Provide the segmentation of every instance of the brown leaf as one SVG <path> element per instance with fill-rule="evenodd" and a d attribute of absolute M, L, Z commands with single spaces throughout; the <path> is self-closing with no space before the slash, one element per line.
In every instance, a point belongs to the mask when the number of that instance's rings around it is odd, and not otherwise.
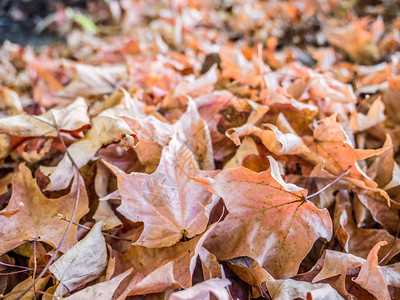
<path fill-rule="evenodd" d="M 211 293 L 219 300 L 229 300 L 230 296 L 228 291 L 226 287 L 232 283 L 227 279 L 221 279 L 217 278 L 215 279 L 210 279 L 197 284 L 185 290 L 172 293 L 169 299 L 174 300 L 182 300 L 207 299 Z"/>
<path fill-rule="evenodd" d="M 70 296 L 63 298 L 65 299 L 72 300 L 89 299 L 93 299 L 112 300 L 112 297 L 119 284 L 128 276 L 131 271 L 131 268 L 123 273 L 107 281 L 101 282 L 92 286 L 90 286 L 73 294 Z"/>
<path fill-rule="evenodd" d="M 186 145 L 188 149 L 192 151 L 196 158 L 201 169 L 207 170 L 211 170 L 215 169 L 211 138 L 207 123 L 199 115 L 195 102 L 189 98 L 187 110 L 173 126 L 177 134 L 177 138 L 182 144 Z"/>
<path fill-rule="evenodd" d="M 60 258 L 51 265 L 49 269 L 60 282 L 59 286 L 55 292 L 55 296 L 63 296 L 68 292 L 72 292 L 78 287 L 83 285 L 99 277 L 100 275 L 105 269 L 107 265 L 107 250 L 104 238 L 101 231 L 103 222 L 100 222 L 95 224 L 85 238 L 81 240 L 60 257 Z"/>
<path fill-rule="evenodd" d="M 57 137 L 58 133 L 57 134 L 56 125 L 60 130 L 67 131 L 77 131 L 90 124 L 87 114 L 87 106 L 85 100 L 80 97 L 70 104 L 53 108 L 41 115 L 37 116 L 23 114 L 6 118 L 0 118 L 0 133 L 6 133 L 14 136 L 29 137 L 41 136 L 52 137 Z"/>
<path fill-rule="evenodd" d="M 260 173 L 255 173 L 242 167 L 224 170 L 213 179 L 209 178 L 192 178 L 201 183 L 209 190 L 223 198 L 229 213 L 225 219 L 217 225 L 215 230 L 204 245 L 221 260 L 229 259 L 241 256 L 248 256 L 254 259 L 274 277 L 279 278 L 286 274 L 296 274 L 301 261 L 311 248 L 316 239 L 320 237 L 330 240 L 332 232 L 332 224 L 327 210 L 319 210 L 310 202 L 305 199 L 307 191 L 292 184 L 286 184 L 280 176 L 278 164 L 273 158 L 269 157 L 272 170 Z"/>
<path fill-rule="evenodd" d="M 105 111 L 91 120 L 91 129 L 88 130 L 83 138 L 68 147 L 68 151 L 71 156 L 79 168 L 83 167 L 89 160 L 93 158 L 97 151 L 103 146 L 122 139 L 127 145 L 127 147 L 135 147 L 139 141 L 135 134 L 121 118 L 116 115 L 120 112 L 116 109 L 110 109 Z M 68 155 L 64 155 L 64 157 L 54 170 L 52 169 L 44 173 L 51 173 L 50 177 L 51 183 L 47 186 L 46 190 L 58 190 L 66 188 L 69 184 L 75 173 L 73 164 Z"/>
<path fill-rule="evenodd" d="M 378 253 L 381 247 L 387 244 L 387 242 L 383 241 L 377 243 L 368 255 L 366 262 L 362 266 L 357 278 L 353 279 L 355 282 L 375 296 L 378 299 L 387 300 L 391 299 L 388 289 L 381 272 L 378 268 Z"/>
<path fill-rule="evenodd" d="M 18 297 L 33 283 L 34 279 L 30 277 L 15 286 L 12 291 L 5 295 L 5 299 L 16 300 L 14 299 L 30 300 L 33 298 L 37 297 L 41 294 L 35 293 L 34 290 L 29 291 L 28 293 L 21 298 Z M 36 285 L 36 290 L 43 290 L 46 286 L 49 280 L 49 278 L 41 278 Z"/>
<path fill-rule="evenodd" d="M 38 238 L 42 241 L 49 243 L 54 247 L 59 244 L 65 231 L 68 226 L 67 222 L 61 220 L 57 215 L 71 216 L 77 193 L 77 179 L 73 180 L 70 193 L 57 199 L 50 199 L 44 196 L 37 185 L 36 181 L 32 176 L 30 171 L 25 165 L 21 164 L 18 171 L 14 176 L 12 183 L 12 196 L 8 205 L 3 211 L 11 211 L 22 208 L 19 203 L 23 203 L 22 209 L 16 214 L 8 218 L 4 216 L 0 216 L 0 237 L 2 237 L 2 242 L 0 248 L 0 253 L 5 253 L 29 240 Z M 78 207 L 76 215 L 73 221 L 78 222 L 88 211 L 88 200 L 82 177 L 80 180 L 80 186 Z M 70 248 L 77 242 L 76 238 L 77 228 L 72 226 L 61 248 L 62 253 Z"/>
<path fill-rule="evenodd" d="M 283 299 L 292 300 L 300 298 L 313 300 L 311 299 L 325 300 L 332 299 L 339 300 L 344 299 L 328 284 L 314 284 L 302 281 L 296 281 L 291 279 L 282 280 L 270 281 L 267 282 L 268 290 L 271 295 L 273 299 Z"/>
<path fill-rule="evenodd" d="M 336 121 L 337 115 L 336 113 L 331 116 L 321 120 L 315 128 L 313 134 L 313 139 L 308 139 L 307 143 L 310 149 L 318 155 L 314 156 L 310 153 L 304 153 L 309 160 L 313 161 L 320 162 L 322 157 L 325 162 L 325 169 L 332 173 L 332 174 L 339 175 L 350 169 L 349 174 L 343 178 L 345 178 L 358 186 L 365 188 L 376 188 L 377 184 L 365 175 L 357 164 L 357 160 L 365 159 L 375 155 L 378 155 L 388 150 L 389 147 L 382 148 L 374 150 L 366 149 L 356 149 L 352 147 L 352 143 L 341 126 L 339 122 Z"/>
<path fill-rule="evenodd" d="M 117 257 L 117 265 L 121 268 L 126 269 L 132 267 L 133 269 L 127 286 L 120 286 L 121 290 L 118 299 L 124 299 L 128 296 L 162 292 L 174 288 L 189 288 L 192 284 L 192 276 L 196 265 L 196 261 L 205 240 L 209 234 L 215 228 L 215 224 L 208 228 L 206 232 L 198 235 L 192 239 L 186 242 L 179 242 L 169 247 L 159 248 L 150 248 L 132 245 L 128 252 Z"/>
<path fill-rule="evenodd" d="M 159 166 L 155 172 L 150 175 L 142 173 L 134 173 L 127 174 L 114 166 L 107 164 L 117 177 L 118 181 L 118 189 L 122 199 L 122 203 L 117 210 L 128 219 L 135 222 L 144 222 L 144 229 L 138 240 L 134 244 L 153 248 L 173 245 L 182 238 L 191 238 L 205 230 L 208 222 L 208 218 L 212 208 L 217 203 L 212 198 L 211 193 L 207 192 L 204 187 L 188 178 L 187 175 L 198 169 L 193 153 L 174 138 L 168 146 L 164 148 Z M 213 170 L 211 174 L 217 173 Z"/>
<path fill-rule="evenodd" d="M 366 259 L 370 250 L 377 242 L 386 241 L 387 245 L 382 247 L 381 254 L 379 258 L 380 259 L 390 251 L 390 255 L 387 257 L 386 261 L 400 252 L 400 243 L 397 239 L 393 249 L 390 249 L 395 241 L 395 237 L 393 236 L 385 230 L 381 229 L 366 229 L 357 227 L 352 216 L 353 212 L 348 192 L 346 191 L 340 191 L 336 196 L 336 205 L 334 215 L 334 223 L 335 233 L 346 252 L 347 252 Z"/>

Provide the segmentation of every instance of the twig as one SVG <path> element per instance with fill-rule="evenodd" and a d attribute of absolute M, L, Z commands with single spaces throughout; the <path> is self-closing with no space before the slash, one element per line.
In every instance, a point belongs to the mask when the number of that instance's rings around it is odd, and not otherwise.
<path fill-rule="evenodd" d="M 57 122 L 53 114 L 50 109 L 51 115 L 54 121 L 54 125 L 57 131 L 58 137 L 62 145 L 65 150 L 67 155 L 70 159 L 76 171 L 77 189 L 76 198 L 74 206 L 72 215 L 67 228 L 58 246 L 48 262 L 42 271 L 36 279 L 21 295 L 16 298 L 16 300 L 20 300 L 29 292 L 46 273 L 50 266 L 56 258 L 56 256 L 60 250 L 69 232 L 72 225 L 72 221 L 75 217 L 77 210 L 79 200 L 80 196 L 80 179 L 79 168 L 74 160 L 70 154 L 67 148 L 61 135 L 60 130 L 57 124 Z"/>

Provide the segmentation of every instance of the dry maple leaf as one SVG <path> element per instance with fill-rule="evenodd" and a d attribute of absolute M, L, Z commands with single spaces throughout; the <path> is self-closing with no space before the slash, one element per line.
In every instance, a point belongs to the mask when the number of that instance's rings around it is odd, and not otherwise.
<path fill-rule="evenodd" d="M 353 279 L 355 282 L 375 296 L 378 299 L 383 300 L 387 300 L 391 299 L 387 286 L 381 272 L 378 268 L 378 253 L 381 247 L 387 244 L 384 240 L 375 245 L 368 255 L 367 259 L 362 266 L 357 278 Z"/>
<path fill-rule="evenodd" d="M 210 226 L 204 233 L 200 234 L 186 242 L 178 242 L 171 246 L 162 248 L 150 248 L 132 245 L 128 252 L 122 255 L 118 255 L 116 260 L 118 268 L 124 270 L 131 267 L 133 268 L 128 284 L 119 286 L 120 291 L 118 299 L 124 299 L 128 296 L 162 292 L 174 288 L 189 288 L 192 284 L 192 278 L 196 265 L 196 261 L 200 254 L 204 241 L 215 228 L 215 224 Z"/>
<path fill-rule="evenodd" d="M 227 300 L 231 299 L 227 287 L 232 283 L 227 279 L 214 278 L 202 282 L 195 285 L 194 286 L 182 291 L 175 292 L 170 295 L 170 300 L 182 300 L 203 299 L 209 299 L 211 293 L 219 300 Z"/>
<path fill-rule="evenodd" d="M 118 178 L 118 190 L 122 199 L 122 204 L 116 209 L 129 220 L 136 222 L 142 221 L 144 225 L 143 231 L 139 238 L 134 244 L 153 248 L 171 246 L 182 238 L 190 238 L 203 232 L 206 228 L 210 211 L 215 203 L 212 199 L 212 195 L 203 187 L 186 176 L 199 168 L 192 152 L 180 143 L 177 139 L 173 139 L 163 150 L 159 166 L 153 174 L 138 173 L 134 172 L 127 174 L 118 168 L 106 163 Z M 209 171 L 209 174 L 215 174 L 219 171 Z"/>
<path fill-rule="evenodd" d="M 68 292 L 72 292 L 78 287 L 95 279 L 103 272 L 107 265 L 107 250 L 105 240 L 101 232 L 102 228 L 103 222 L 98 222 L 94 226 L 87 235 L 52 264 L 49 269 L 60 282 L 55 293 L 56 296 L 63 296 Z"/>
<path fill-rule="evenodd" d="M 384 102 L 379 98 L 373 102 L 367 114 L 363 114 L 361 113 L 355 112 L 351 115 L 349 120 L 351 127 L 354 132 L 363 131 L 373 127 L 384 121 L 386 118 L 384 113 L 385 107 Z"/>
<path fill-rule="evenodd" d="M 66 188 L 69 184 L 75 173 L 74 170 L 74 165 L 69 156 L 70 154 L 79 169 L 82 167 L 93 158 L 97 151 L 103 146 L 113 142 L 122 140 L 124 144 L 127 148 L 136 146 L 139 141 L 136 135 L 128 126 L 125 121 L 117 116 L 119 110 L 110 109 L 105 111 L 91 120 L 91 127 L 82 139 L 74 143 L 68 147 L 68 151 L 69 155 L 65 154 L 63 158 L 55 168 L 50 168 L 48 172 L 43 167 L 44 173 L 50 173 L 51 173 L 50 177 L 51 183 L 45 188 L 48 190 L 58 190 Z"/>
<path fill-rule="evenodd" d="M 110 66 L 96 66 L 80 64 L 76 64 L 74 67 L 76 70 L 76 75 L 69 84 L 56 94 L 59 96 L 64 97 L 71 97 L 97 95 L 112 93 L 117 87 L 118 82 L 126 73 L 126 67 L 122 65 Z"/>
<path fill-rule="evenodd" d="M 0 235 L 1 239 L 0 250 L 1 254 L 5 253 L 30 240 L 37 239 L 48 243 L 53 246 L 57 246 L 60 242 L 65 231 L 69 224 L 61 220 L 57 215 L 71 216 L 77 195 L 77 178 L 73 182 L 69 194 L 56 199 L 51 199 L 44 196 L 37 185 L 36 181 L 32 176 L 30 171 L 24 164 L 20 164 L 19 170 L 14 176 L 12 183 L 12 196 L 7 207 L 2 211 L 10 211 L 20 209 L 18 213 L 8 218 L 0 215 Z M 82 177 L 80 180 L 79 202 L 76 215 L 73 221 L 78 222 L 88 211 L 88 200 Z M 72 226 L 60 250 L 63 252 L 72 247 L 77 241 L 76 236 L 77 228 Z M 24 203 L 21 209 L 20 202 Z"/>
<path fill-rule="evenodd" d="M 379 50 L 377 46 L 377 42 L 384 32 L 384 24 L 382 18 L 379 18 L 370 24 L 370 20 L 365 17 L 360 19 L 356 19 L 350 23 L 342 27 L 332 26 L 326 26 L 324 32 L 329 42 L 345 52 L 355 61 L 365 63 L 370 63 L 378 59 L 379 55 Z"/>
<path fill-rule="evenodd" d="M 85 100 L 80 97 L 70 104 L 53 108 L 41 115 L 37 116 L 27 115 L 23 114 L 0 119 L 0 133 L 6 133 L 14 136 L 27 137 L 43 136 L 50 137 L 57 137 L 57 127 L 63 131 L 77 131 L 90 124 L 89 118 L 87 115 L 87 106 Z"/>
<path fill-rule="evenodd" d="M 322 283 L 314 284 L 308 282 L 292 280 L 293 279 L 288 279 L 284 280 L 280 280 L 272 281 L 267 282 L 268 290 L 271 295 L 273 299 L 283 299 L 287 300 L 302 299 L 334 300 L 343 300 L 344 298 L 340 296 L 338 292 L 332 288 L 329 284 Z"/>
<path fill-rule="evenodd" d="M 196 104 L 191 98 L 189 98 L 187 110 L 173 126 L 177 134 L 177 138 L 181 143 L 186 145 L 195 155 L 201 169 L 207 170 L 211 170 L 215 169 L 211 138 L 207 123 L 199 115 Z"/>
<path fill-rule="evenodd" d="M 317 239 L 321 237 L 330 240 L 332 233 L 332 223 L 327 210 L 319 210 L 310 202 L 305 199 L 307 191 L 293 184 L 288 184 L 284 182 L 279 172 L 278 164 L 272 157 L 268 157 L 271 165 L 271 170 L 260 173 L 253 172 L 243 167 L 224 170 L 214 178 L 192 178 L 201 183 L 210 191 L 223 198 L 229 213 L 227 217 L 220 223 L 216 227 L 205 244 L 206 248 L 216 255 L 218 259 L 224 260 L 242 256 L 248 256 L 254 259 L 274 277 L 279 278 L 286 274 L 296 274 L 300 263 Z"/>
<path fill-rule="evenodd" d="M 94 285 L 88 287 L 75 293 L 70 296 L 63 298 L 65 299 L 72 300 L 91 299 L 112 300 L 114 293 L 118 286 L 121 282 L 123 280 L 130 274 L 132 270 L 130 269 L 115 277 L 110 280 L 98 283 Z"/>
<path fill-rule="evenodd" d="M 313 138 L 305 138 L 306 142 L 313 153 L 317 154 L 316 156 L 309 152 L 304 152 L 303 154 L 312 161 L 317 162 L 325 161 L 325 169 L 334 174 L 337 175 L 349 170 L 348 176 L 343 177 L 362 188 L 376 188 L 377 184 L 366 175 L 360 168 L 357 163 L 357 160 L 365 159 L 375 155 L 378 155 L 390 149 L 389 147 L 382 148 L 374 150 L 368 149 L 354 149 L 349 139 L 339 122 L 336 121 L 337 117 L 337 113 L 331 116 L 320 120 L 313 132 Z"/>
<path fill-rule="evenodd" d="M 366 258 L 372 247 L 379 241 L 386 241 L 388 245 L 382 247 L 379 259 L 386 255 L 390 250 L 390 254 L 384 261 L 388 261 L 400 251 L 400 242 L 386 230 L 382 229 L 372 229 L 358 228 L 355 223 L 353 217 L 353 212 L 349 194 L 348 192 L 341 190 L 336 196 L 336 203 L 334 215 L 334 222 L 335 234 L 346 252 L 351 253 L 359 257 Z M 395 244 L 391 250 L 391 247 L 394 242 Z"/>

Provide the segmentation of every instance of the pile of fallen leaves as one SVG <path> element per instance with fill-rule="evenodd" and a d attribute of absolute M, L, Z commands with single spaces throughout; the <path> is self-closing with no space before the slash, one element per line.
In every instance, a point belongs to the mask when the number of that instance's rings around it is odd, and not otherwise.
<path fill-rule="evenodd" d="M 400 188 L 400 25 L 396 1 L 325 1 L 321 0 L 265 1 L 204 1 L 200 0 L 148 1 L 111 0 L 95 2 L 87 13 L 59 8 L 49 20 L 67 42 L 35 50 L 5 41 L 0 50 L 0 287 L 0 299 L 209 299 L 211 295 L 219 299 L 396 299 L 400 297 L 400 242 L 399 238 Z"/>

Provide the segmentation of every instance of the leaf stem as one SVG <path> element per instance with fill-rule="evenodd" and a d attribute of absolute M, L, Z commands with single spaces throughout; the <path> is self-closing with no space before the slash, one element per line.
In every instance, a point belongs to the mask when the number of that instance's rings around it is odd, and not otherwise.
<path fill-rule="evenodd" d="M 56 128 L 58 137 L 62 145 L 65 150 L 67 155 L 70 159 L 76 171 L 77 189 L 75 202 L 72 215 L 67 228 L 60 242 L 55 251 L 52 255 L 50 259 L 44 268 L 38 276 L 34 281 L 21 295 L 16 298 L 16 300 L 19 300 L 23 298 L 38 282 L 45 274 L 49 268 L 56 258 L 56 256 L 60 250 L 69 232 L 72 225 L 72 221 L 75 217 L 77 210 L 79 200 L 80 196 L 80 184 L 81 186 L 80 178 L 79 169 L 76 163 L 70 154 L 67 148 L 61 135 L 59 127 L 52 111 L 50 110 L 51 115 L 54 121 L 55 127 Z"/>
<path fill-rule="evenodd" d="M 119 237 L 111 234 L 105 233 L 102 232 L 103 235 L 109 237 L 116 239 L 132 242 L 132 240 L 130 239 Z M 84 229 L 89 230 L 90 232 L 91 228 L 90 227 L 74 222 L 72 222 L 72 224 Z M 70 220 L 66 217 L 61 214 L 59 214 L 59 216 L 61 219 L 69 222 Z"/>
<path fill-rule="evenodd" d="M 333 185 L 341 179 L 346 175 L 349 173 L 350 169 L 348 169 L 334 180 L 328 184 L 320 190 L 313 194 L 307 196 L 305 199 L 308 200 L 318 195 Z"/>

